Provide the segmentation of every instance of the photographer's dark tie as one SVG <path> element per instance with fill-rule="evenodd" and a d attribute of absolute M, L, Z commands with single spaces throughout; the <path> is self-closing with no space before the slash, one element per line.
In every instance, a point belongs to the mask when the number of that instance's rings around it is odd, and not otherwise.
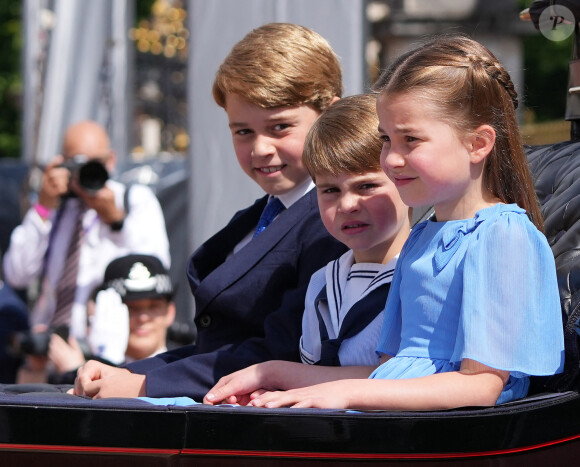
<path fill-rule="evenodd" d="M 268 225 L 272 222 L 281 211 L 285 209 L 284 205 L 279 199 L 275 197 L 271 197 L 269 200 L 262 213 L 258 223 L 253 237 L 255 237 L 264 231 Z"/>
<path fill-rule="evenodd" d="M 62 273 L 56 289 L 56 306 L 54 315 L 51 324 L 53 328 L 70 325 L 72 306 L 74 302 L 76 292 L 80 253 L 84 235 L 82 221 L 87 208 L 83 206 L 79 208 L 74 227 L 71 237 Z"/>

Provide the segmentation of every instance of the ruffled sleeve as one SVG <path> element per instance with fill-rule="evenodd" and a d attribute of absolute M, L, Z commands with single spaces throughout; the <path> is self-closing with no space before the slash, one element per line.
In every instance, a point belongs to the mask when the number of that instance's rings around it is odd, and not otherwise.
<path fill-rule="evenodd" d="M 554 258 L 545 238 L 522 212 L 504 212 L 495 219 L 481 224 L 471 237 L 464 264 L 464 285 L 457 338 L 451 362 L 459 362 L 464 358 L 469 358 L 494 368 L 512 372 L 513 376 L 520 377 L 526 375 L 549 375 L 562 371 L 564 359 L 563 329 Z"/>

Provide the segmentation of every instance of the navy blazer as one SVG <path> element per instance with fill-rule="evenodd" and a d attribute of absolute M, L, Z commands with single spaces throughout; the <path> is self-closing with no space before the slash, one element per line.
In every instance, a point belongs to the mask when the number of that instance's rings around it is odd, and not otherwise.
<path fill-rule="evenodd" d="M 151 397 L 188 396 L 200 401 L 220 377 L 258 362 L 275 359 L 299 361 L 299 343 L 306 290 L 312 274 L 346 251 L 346 247 L 328 234 L 320 219 L 315 188 L 288 209 L 283 211 L 267 229 L 233 256 L 226 260 L 229 253 L 256 225 L 267 200 L 267 195 L 250 207 L 237 213 L 227 226 L 203 244 L 190 258 L 187 273 L 196 304 L 196 323 L 198 331 L 196 344 L 179 348 L 126 366 L 133 372 L 146 375 L 146 394 Z"/>

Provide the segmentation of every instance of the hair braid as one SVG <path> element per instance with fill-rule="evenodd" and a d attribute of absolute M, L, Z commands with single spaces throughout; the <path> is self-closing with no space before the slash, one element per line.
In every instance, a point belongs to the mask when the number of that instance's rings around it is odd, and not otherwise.
<path fill-rule="evenodd" d="M 481 66 L 490 78 L 495 80 L 503 87 L 510 97 L 515 109 L 517 109 L 519 104 L 517 92 L 509 74 L 499 62 L 490 60 L 484 57 L 476 56 L 475 54 L 465 53 L 466 57 L 474 67 Z"/>

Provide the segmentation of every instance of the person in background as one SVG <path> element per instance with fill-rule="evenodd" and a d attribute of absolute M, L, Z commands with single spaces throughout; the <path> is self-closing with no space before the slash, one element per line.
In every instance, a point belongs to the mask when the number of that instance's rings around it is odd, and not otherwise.
<path fill-rule="evenodd" d="M 167 350 L 167 331 L 175 319 L 176 311 L 173 299 L 174 289 L 168 272 L 158 258 L 149 255 L 131 254 L 113 260 L 106 269 L 103 284 L 97 289 L 88 303 L 88 330 L 85 346 L 71 336 L 67 341 L 57 334 L 52 334 L 49 346 L 48 358 L 55 370 L 53 374 L 49 375 L 48 382 L 55 384 L 73 384 L 78 368 L 90 357 L 107 364 L 118 365 L 154 356 Z"/>
<path fill-rule="evenodd" d="M 37 202 L 29 209 L 20 225 L 14 229 L 3 262 L 6 281 L 16 289 L 30 288 L 38 284 L 38 293 L 29 319 L 33 332 L 65 327 L 76 339 L 84 338 L 86 333 L 86 306 L 90 293 L 102 280 L 105 269 L 111 260 L 134 251 L 155 255 L 169 268 L 170 264 L 169 247 L 164 218 L 158 201 L 150 188 L 140 185 L 133 185 L 129 188 L 108 178 L 115 171 L 116 157 L 104 128 L 92 121 L 81 121 L 68 126 L 64 135 L 61 154 L 48 164 L 43 174 Z"/>
<path fill-rule="evenodd" d="M 151 357 L 167 351 L 167 331 L 175 319 L 176 311 L 173 299 L 174 290 L 169 273 L 158 258 L 148 255 L 132 254 L 117 259 L 110 263 L 105 273 L 103 288 L 116 290 L 128 310 L 129 320 L 129 334 L 125 362 L 131 362 Z"/>
<path fill-rule="evenodd" d="M 312 30 L 295 24 L 269 23 L 253 30 L 235 45 L 218 70 L 213 87 L 214 99 L 227 113 L 235 153 L 242 170 L 267 193 L 254 204 L 235 214 L 229 223 L 194 252 L 189 261 L 187 274 L 196 305 L 197 340 L 195 344 L 132 363 L 121 369 L 90 361 L 79 370 L 73 393 L 93 397 L 158 397 L 189 396 L 200 401 L 220 377 L 255 363 L 275 359 L 299 361 L 299 342 L 306 289 L 313 273 L 346 251 L 346 247 L 331 236 L 321 222 L 314 185 L 302 161 L 302 153 L 307 132 L 320 113 L 340 98 L 342 91 L 342 76 L 338 58 L 327 41 Z"/>

